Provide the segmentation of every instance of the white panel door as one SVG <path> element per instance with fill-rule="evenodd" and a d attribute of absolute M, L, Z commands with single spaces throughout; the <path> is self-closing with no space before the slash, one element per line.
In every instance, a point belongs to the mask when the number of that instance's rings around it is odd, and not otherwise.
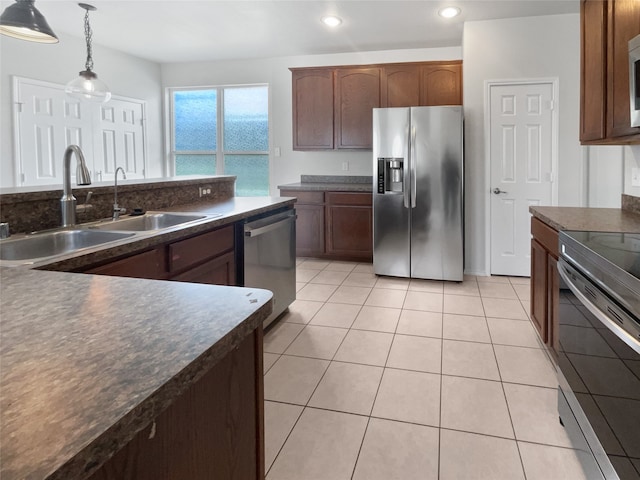
<path fill-rule="evenodd" d="M 529 207 L 535 205 L 551 205 L 552 198 L 553 132 L 553 83 L 532 83 L 528 84 L 492 85 L 489 89 L 490 122 L 489 147 L 491 178 L 490 188 L 491 242 L 491 275 L 530 276 L 530 220 Z"/>
<path fill-rule="evenodd" d="M 144 178 L 145 171 L 144 120 L 144 103 L 136 100 L 117 97 L 112 99 L 107 103 L 100 106 L 100 113 L 94 130 L 96 149 L 96 168 L 99 172 L 100 178 L 105 181 L 113 181 L 116 167 L 123 167 L 127 175 L 127 179 Z"/>
<path fill-rule="evenodd" d="M 20 77 L 14 77 L 15 127 L 15 157 L 16 185 L 62 185 L 62 159 L 66 147 L 71 144 L 79 145 L 83 151 L 94 182 L 113 181 L 115 168 L 122 165 L 129 179 L 145 178 L 146 156 L 145 133 L 145 101 L 115 95 L 106 105 L 79 101 L 69 97 L 64 91 L 64 86 Z M 72 179 L 75 178 L 75 159 L 71 164 Z"/>
<path fill-rule="evenodd" d="M 92 158 L 91 119 L 91 111 L 89 106 L 68 97 L 60 86 L 40 82 L 21 79 L 16 85 L 16 171 L 18 175 L 16 185 L 62 185 L 62 163 L 64 151 L 69 144 L 79 145 L 87 157 Z M 75 178 L 75 162 L 71 162 L 72 178 Z"/>

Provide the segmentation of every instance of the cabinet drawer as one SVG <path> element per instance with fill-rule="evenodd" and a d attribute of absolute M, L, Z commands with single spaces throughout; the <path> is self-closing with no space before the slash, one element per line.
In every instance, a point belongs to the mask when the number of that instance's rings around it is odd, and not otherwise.
<path fill-rule="evenodd" d="M 324 203 L 324 197 L 325 193 L 321 191 L 309 191 L 287 190 L 281 190 L 281 195 L 288 197 L 296 197 L 298 204 L 304 203 L 305 204 L 320 204 Z"/>
<path fill-rule="evenodd" d="M 174 281 L 199 283 L 217 285 L 236 285 L 234 253 L 230 252 L 219 257 L 211 259 L 196 267 L 171 278 Z"/>
<path fill-rule="evenodd" d="M 350 192 L 327 192 L 326 202 L 331 205 L 345 205 L 368 206 L 372 205 L 372 193 Z"/>
<path fill-rule="evenodd" d="M 531 232 L 533 237 L 553 256 L 557 259 L 559 254 L 558 245 L 558 238 L 559 236 L 557 231 L 535 217 L 532 217 L 531 222 Z"/>
<path fill-rule="evenodd" d="M 155 249 L 141 253 L 97 267 L 85 271 L 84 273 L 93 274 L 115 276 L 140 278 L 155 279 L 163 279 L 167 277 L 164 268 L 164 248 L 157 248 Z"/>
<path fill-rule="evenodd" d="M 234 233 L 233 224 L 229 226 L 170 244 L 168 248 L 169 252 L 169 256 L 168 263 L 170 272 L 175 272 L 189 267 L 204 260 L 221 254 L 234 248 Z"/>

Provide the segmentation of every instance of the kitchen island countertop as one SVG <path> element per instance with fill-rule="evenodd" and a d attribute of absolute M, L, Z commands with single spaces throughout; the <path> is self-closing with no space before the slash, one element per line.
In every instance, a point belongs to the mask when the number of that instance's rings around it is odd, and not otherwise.
<path fill-rule="evenodd" d="M 2 298 L 0 360 L 2 367 L 0 380 L 1 440 L 0 477 L 4 479 L 60 479 L 71 480 L 85 478 L 119 450 L 192 384 L 196 382 L 249 334 L 260 326 L 271 310 L 271 293 L 266 290 L 19 269 L 0 268 L 0 285 Z"/>
<path fill-rule="evenodd" d="M 528 209 L 532 215 L 558 231 L 563 230 L 607 232 L 640 233 L 640 215 L 627 210 L 616 208 L 597 208 L 532 206 Z"/>
<path fill-rule="evenodd" d="M 70 271 L 80 271 L 93 264 L 106 261 L 119 256 L 127 255 L 162 244 L 207 231 L 268 212 L 292 206 L 296 199 L 292 197 L 272 197 L 235 197 L 225 200 L 181 205 L 158 211 L 185 212 L 220 215 L 212 218 L 160 230 L 151 234 L 133 237 L 52 257 L 26 264 L 17 263 L 19 267 L 69 272 Z M 0 266 L 14 266 L 7 262 L 0 262 Z M 91 224 L 78 225 L 78 228 L 85 228 Z M 16 235 L 9 238 L 18 238 L 25 235 Z"/>

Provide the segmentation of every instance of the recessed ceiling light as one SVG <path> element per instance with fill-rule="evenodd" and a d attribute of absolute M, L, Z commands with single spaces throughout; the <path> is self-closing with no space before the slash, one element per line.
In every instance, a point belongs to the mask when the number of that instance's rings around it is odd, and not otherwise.
<path fill-rule="evenodd" d="M 321 18 L 321 21 L 326 25 L 331 27 L 335 27 L 341 24 L 342 23 L 342 19 L 336 16 L 325 16 Z"/>
<path fill-rule="evenodd" d="M 438 13 L 441 17 L 446 18 L 452 18 L 458 16 L 461 12 L 460 8 L 456 7 L 446 7 L 438 11 Z"/>

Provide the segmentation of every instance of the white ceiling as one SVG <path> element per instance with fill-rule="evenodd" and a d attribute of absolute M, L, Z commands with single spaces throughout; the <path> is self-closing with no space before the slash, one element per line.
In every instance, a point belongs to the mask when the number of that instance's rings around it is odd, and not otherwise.
<path fill-rule="evenodd" d="M 462 42 L 462 26 L 465 21 L 570 13 L 579 13 L 579 0 L 454 0 L 450 1 L 438 0 L 407 1 L 403 0 L 341 0 L 331 1 L 299 0 L 203 0 L 191 1 L 149 0 L 136 1 L 114 0 L 83 0 L 97 7 L 90 15 L 94 43 L 106 46 L 157 62 L 176 62 L 254 58 L 434 47 L 460 46 Z M 37 0 L 35 5 L 45 16 L 54 31 L 82 37 L 84 11 L 74 1 L 56 0 Z M 437 15 L 437 10 L 447 4 L 462 8 L 462 15 L 447 21 Z M 340 16 L 344 21 L 339 27 L 332 29 L 320 23 L 320 18 L 328 13 Z M 3 0 L 0 4 L 4 8 L 11 3 Z"/>

